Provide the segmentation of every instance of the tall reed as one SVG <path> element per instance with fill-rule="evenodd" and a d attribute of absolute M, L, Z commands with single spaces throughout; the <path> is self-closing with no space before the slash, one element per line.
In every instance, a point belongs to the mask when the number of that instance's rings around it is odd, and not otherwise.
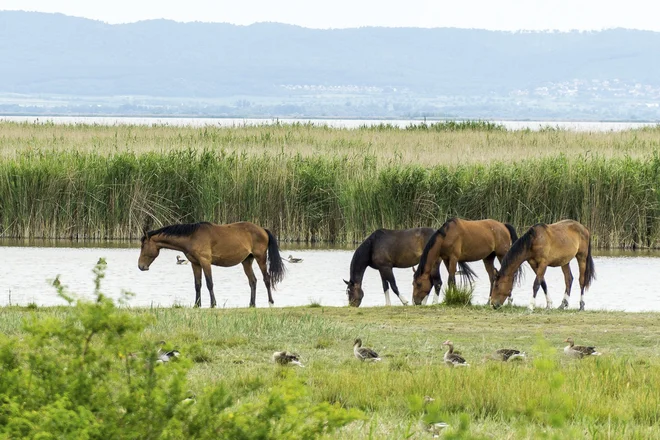
<path fill-rule="evenodd" d="M 592 232 L 595 247 L 660 246 L 660 156 L 655 153 L 642 158 L 589 156 L 569 157 L 562 155 L 504 163 L 422 166 L 364 155 L 359 158 L 343 155 L 311 157 L 299 154 L 265 153 L 258 155 L 207 149 L 181 149 L 164 152 L 118 152 L 110 154 L 39 150 L 20 153 L 0 161 L 0 237 L 136 238 L 147 220 L 153 219 L 152 225 L 205 220 L 222 223 L 249 220 L 274 230 L 282 240 L 352 242 L 361 240 L 376 228 L 438 227 L 449 217 L 492 218 L 511 223 L 521 230 L 538 222 L 553 222 L 567 217 L 583 222 Z"/>

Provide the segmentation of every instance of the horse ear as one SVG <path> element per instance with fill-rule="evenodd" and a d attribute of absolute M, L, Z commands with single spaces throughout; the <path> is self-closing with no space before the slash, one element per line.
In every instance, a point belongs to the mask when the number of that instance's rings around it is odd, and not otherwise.
<path fill-rule="evenodd" d="M 350 282 L 345 280 L 344 278 L 343 282 L 344 281 L 346 285 L 350 285 Z"/>
<path fill-rule="evenodd" d="M 416 273 L 416 269 L 413 265 L 412 268 L 413 273 Z"/>

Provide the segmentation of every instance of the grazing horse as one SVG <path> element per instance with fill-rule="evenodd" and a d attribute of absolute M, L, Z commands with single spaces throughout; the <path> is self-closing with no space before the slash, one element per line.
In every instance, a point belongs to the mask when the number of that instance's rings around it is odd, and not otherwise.
<path fill-rule="evenodd" d="M 216 300 L 214 296 L 211 265 L 230 267 L 242 263 L 246 275 L 251 289 L 250 307 L 255 307 L 256 293 L 256 277 L 252 269 L 252 264 L 255 258 L 263 275 L 270 307 L 274 304 L 270 289 L 282 281 L 285 271 L 277 241 L 270 231 L 249 222 L 242 222 L 223 225 L 202 222 L 191 224 L 177 224 L 144 233 L 138 264 L 139 270 L 146 271 L 158 255 L 161 248 L 173 249 L 182 252 L 191 263 L 194 275 L 196 296 L 195 307 L 201 307 L 201 274 L 204 273 L 212 307 L 216 307 Z"/>
<path fill-rule="evenodd" d="M 574 220 L 564 220 L 553 224 L 537 224 L 533 226 L 518 240 L 513 245 L 505 257 L 495 279 L 491 294 L 491 305 L 495 308 L 499 307 L 507 297 L 511 296 L 513 284 L 513 275 L 524 262 L 528 262 L 536 274 L 536 278 L 533 287 L 533 297 L 528 308 L 533 309 L 535 305 L 535 300 L 539 287 L 543 288 L 546 298 L 547 308 L 553 307 L 548 297 L 547 288 L 544 278 L 545 271 L 548 266 L 554 267 L 561 266 L 564 274 L 566 288 L 564 298 L 559 308 L 567 308 L 573 279 L 569 264 L 572 259 L 577 258 L 580 275 L 579 281 L 581 290 L 580 310 L 584 310 L 584 292 L 595 278 L 595 270 L 591 250 L 590 234 L 586 227 Z"/>
<path fill-rule="evenodd" d="M 413 228 L 415 229 L 395 230 L 379 229 L 372 233 L 356 250 L 353 256 L 350 267 L 350 281 L 343 280 L 347 285 L 347 293 L 350 306 L 358 307 L 361 303 L 364 293 L 362 289 L 362 280 L 367 267 L 372 267 L 380 272 L 386 301 L 386 305 L 391 305 L 389 293 L 390 287 L 405 306 L 409 304 L 407 300 L 400 296 L 393 273 L 392 268 L 404 268 L 411 267 L 418 263 L 425 244 L 435 231 L 433 228 Z M 430 280 L 439 292 L 441 282 L 437 264 L 434 270 L 430 270 Z"/>
<path fill-rule="evenodd" d="M 473 221 L 456 218 L 452 218 L 443 224 L 430 238 L 425 247 L 413 280 L 413 300 L 416 305 L 424 304 L 428 297 L 431 287 L 430 274 L 438 267 L 439 259 L 443 261 L 449 273 L 448 280 L 448 285 L 454 285 L 457 265 L 461 267 L 462 274 L 468 281 L 472 280 L 475 274 L 466 263 L 479 260 L 483 260 L 492 287 L 495 276 L 494 260 L 497 256 L 500 263 L 513 243 L 518 238 L 514 227 L 491 219 Z M 437 304 L 440 289 L 436 289 L 436 295 L 433 302 Z"/>

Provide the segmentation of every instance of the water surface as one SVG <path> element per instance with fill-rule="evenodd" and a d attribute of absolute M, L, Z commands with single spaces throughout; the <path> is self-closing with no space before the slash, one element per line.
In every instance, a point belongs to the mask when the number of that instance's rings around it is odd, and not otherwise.
<path fill-rule="evenodd" d="M 35 303 L 41 306 L 66 304 L 46 282 L 59 274 L 63 283 L 74 293 L 91 299 L 93 290 L 93 267 L 101 256 L 107 260 L 107 275 L 102 284 L 102 291 L 111 297 L 118 298 L 123 289 L 136 294 L 128 303 L 133 306 L 171 306 L 176 304 L 191 306 L 194 301 L 194 283 L 190 265 L 176 265 L 176 251 L 163 250 L 147 272 L 141 272 L 137 267 L 139 249 L 136 242 L 106 243 L 104 248 L 96 244 L 74 247 L 71 242 L 32 243 L 39 245 L 31 246 L 3 240 L 0 244 L 0 305 Z M 660 268 L 660 255 L 657 251 L 600 253 L 594 257 L 597 277 L 585 298 L 587 309 L 635 311 L 660 311 L 660 297 L 657 293 L 657 274 Z M 325 306 L 346 306 L 347 301 L 343 279 L 348 279 L 353 249 L 339 249 L 307 248 L 282 244 L 284 258 L 291 254 L 304 260 L 297 264 L 286 263 L 288 274 L 273 294 L 276 306 L 299 306 L 317 302 Z M 241 265 L 229 268 L 213 267 L 215 292 L 219 307 L 246 307 L 249 302 L 249 287 Z M 363 306 L 379 306 L 385 303 L 378 271 L 367 269 L 363 285 L 365 292 Z M 561 268 L 549 268 L 546 274 L 551 299 L 557 307 L 563 298 L 564 285 Z M 475 304 L 486 304 L 489 286 L 487 275 L 481 261 L 470 264 L 478 275 L 475 285 Z M 528 267 L 522 286 L 514 288 L 514 304 L 528 305 L 534 276 Z M 393 269 L 402 296 L 410 300 L 412 291 L 412 269 Z M 258 267 L 255 263 L 254 269 L 258 279 L 257 292 L 257 307 L 267 307 L 267 296 Z M 578 273 L 577 264 L 574 260 L 571 265 L 575 279 L 570 307 L 577 308 L 579 301 Z M 210 304 L 205 285 L 202 290 L 202 303 L 205 308 Z M 545 306 L 544 296 L 540 290 L 536 306 Z M 398 299 L 392 294 L 392 305 L 400 305 Z M 441 274 L 445 282 L 447 274 L 443 267 Z"/>
<path fill-rule="evenodd" d="M 357 128 L 365 125 L 370 126 L 381 124 L 389 124 L 400 127 L 405 127 L 411 124 L 422 124 L 424 120 L 378 119 L 302 119 L 280 118 L 274 119 L 244 118 L 194 118 L 172 117 L 93 117 L 59 116 L 1 116 L 0 121 L 7 121 L 37 123 L 51 122 L 57 124 L 78 124 L 119 125 L 142 125 L 146 126 L 160 125 L 196 127 L 210 126 L 227 127 L 250 125 L 259 125 L 281 123 L 309 123 L 339 128 Z M 495 123 L 504 125 L 507 129 L 514 130 L 528 129 L 535 130 L 546 127 L 552 127 L 566 130 L 595 132 L 612 131 L 618 131 L 659 125 L 655 122 L 600 122 L 578 121 L 490 121 Z M 440 122 L 428 118 L 427 123 Z"/>

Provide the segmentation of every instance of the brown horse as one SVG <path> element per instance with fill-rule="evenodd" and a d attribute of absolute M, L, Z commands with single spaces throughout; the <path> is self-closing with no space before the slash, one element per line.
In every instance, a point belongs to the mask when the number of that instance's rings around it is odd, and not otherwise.
<path fill-rule="evenodd" d="M 535 300 L 539 287 L 543 287 L 548 308 L 553 306 L 549 299 L 544 277 L 547 266 L 554 267 L 561 266 L 564 274 L 566 288 L 564 298 L 559 308 L 567 308 L 573 279 L 569 264 L 572 259 L 577 258 L 580 275 L 579 281 L 581 290 L 580 310 L 584 310 L 584 292 L 595 278 L 595 270 L 591 250 L 590 234 L 586 227 L 578 222 L 571 220 L 564 220 L 553 224 L 538 224 L 533 226 L 518 240 L 513 245 L 503 260 L 501 267 L 495 278 L 495 282 L 491 291 L 491 305 L 495 308 L 499 307 L 507 297 L 511 296 L 514 274 L 526 260 L 537 275 L 533 287 L 533 297 L 529 306 L 532 310 L 535 305 Z"/>
<path fill-rule="evenodd" d="M 353 256 L 350 267 L 350 281 L 343 280 L 347 285 L 347 292 L 349 304 L 355 307 L 359 307 L 364 295 L 362 288 L 362 280 L 367 267 L 372 267 L 380 272 L 385 295 L 386 305 L 390 305 L 389 288 L 391 288 L 404 305 L 409 304 L 407 300 L 400 296 L 393 273 L 392 268 L 404 268 L 411 267 L 418 263 L 425 244 L 435 231 L 433 228 L 413 228 L 415 229 L 395 230 L 379 229 L 372 233 L 356 250 Z M 436 264 L 435 270 L 430 270 L 430 281 L 439 292 L 441 284 L 440 275 Z"/>
<path fill-rule="evenodd" d="M 513 242 L 518 238 L 514 227 L 491 219 L 473 221 L 456 218 L 451 218 L 431 236 L 425 247 L 413 280 L 413 300 L 416 306 L 426 302 L 431 288 L 430 273 L 438 264 L 439 260 L 443 261 L 449 273 L 448 280 L 448 285 L 454 285 L 457 265 L 461 267 L 462 275 L 470 280 L 474 277 L 474 273 L 465 262 L 483 260 L 492 286 L 495 275 L 494 260 L 496 256 L 501 262 Z M 434 304 L 438 300 L 439 292 L 437 289 Z"/>
<path fill-rule="evenodd" d="M 145 271 L 159 254 L 161 248 L 173 249 L 182 252 L 191 263 L 195 281 L 195 307 L 201 307 L 201 274 L 204 273 L 212 307 L 216 307 L 216 300 L 214 296 L 211 265 L 230 267 L 242 263 L 245 273 L 248 278 L 251 290 L 250 307 L 255 307 L 256 293 L 256 277 L 252 269 L 252 264 L 255 258 L 263 275 L 270 307 L 274 304 L 270 290 L 283 279 L 285 270 L 276 238 L 268 230 L 249 222 L 243 222 L 221 225 L 204 222 L 191 224 L 178 224 L 147 232 L 143 235 L 138 265 L 140 270 Z"/>

